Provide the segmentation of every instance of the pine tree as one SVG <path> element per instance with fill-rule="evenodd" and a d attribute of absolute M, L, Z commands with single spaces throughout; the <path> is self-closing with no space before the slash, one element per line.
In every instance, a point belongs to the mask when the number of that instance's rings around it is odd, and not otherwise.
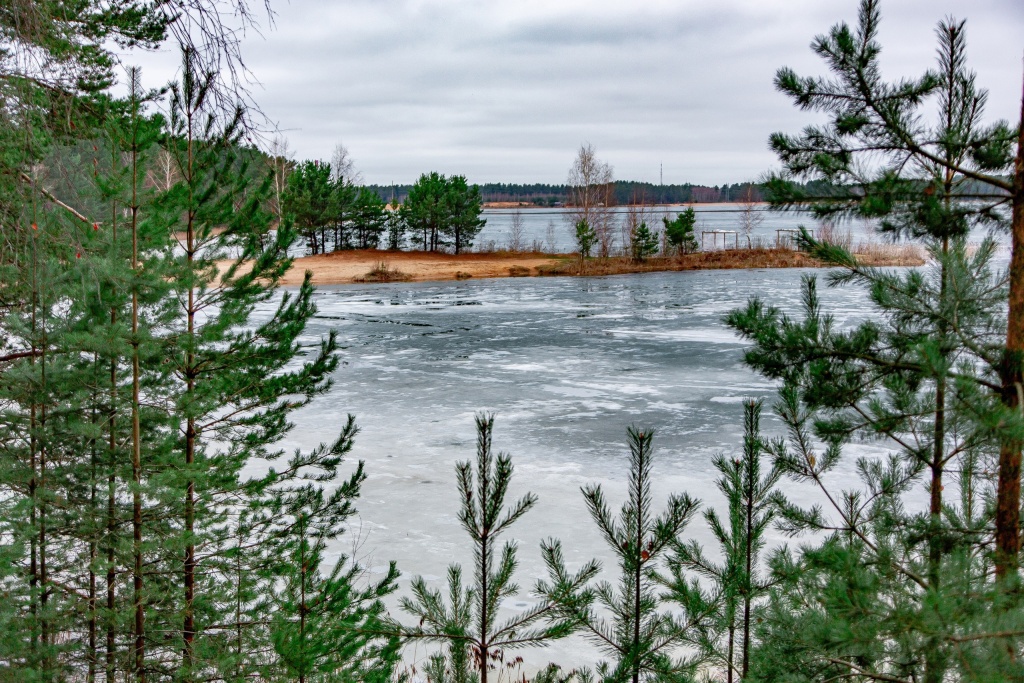
<path fill-rule="evenodd" d="M 433 657 L 426 673 L 433 683 L 477 681 L 487 683 L 491 671 L 501 663 L 508 651 L 542 644 L 571 633 L 575 625 L 574 618 L 558 616 L 554 598 L 579 590 L 597 570 L 596 563 L 589 563 L 573 576 L 563 570 L 553 588 L 545 588 L 541 601 L 520 613 L 498 621 L 500 602 L 519 594 L 519 586 L 512 581 L 517 565 L 515 544 L 507 541 L 499 550 L 497 538 L 534 506 L 537 498 L 529 492 L 506 509 L 504 504 L 513 472 L 510 455 L 492 452 L 493 414 L 476 416 L 477 440 L 476 471 L 470 462 L 459 462 L 456 467 L 458 487 L 462 505 L 458 518 L 473 542 L 475 560 L 469 586 L 464 586 L 462 566 L 452 564 L 448 571 L 448 599 L 428 586 L 422 577 L 416 576 L 412 583 L 413 597 L 402 597 L 401 607 L 420 621 L 416 627 L 394 627 L 406 639 L 446 644 L 446 651 Z"/>
<path fill-rule="evenodd" d="M 266 521 L 268 480 L 241 477 L 245 464 L 280 457 L 274 445 L 291 428 L 287 415 L 325 389 L 335 362 L 333 337 L 307 352 L 297 342 L 314 310 L 308 281 L 296 294 L 274 292 L 294 233 L 287 222 L 272 233 L 267 229 L 265 188 L 246 165 L 254 156 L 240 144 L 240 111 L 225 119 L 208 116 L 203 100 L 224 92 L 192 52 L 169 121 L 149 112 L 154 94 L 142 92 L 137 71 L 129 71 L 129 97 L 121 102 L 104 93 L 114 68 L 106 44 L 156 46 L 164 37 L 170 16 L 135 3 L 23 3 L 0 18 L 11 49 L 0 53 L 0 89 L 6 105 L 0 113 L 0 210 L 5 235 L 0 244 L 0 391 L 3 458 L 0 462 L 0 591 L 0 658 L 12 680 L 185 680 L 199 676 L 244 681 L 276 665 L 268 622 L 286 613 L 260 614 L 261 599 L 289 575 L 266 548 L 284 542 L 280 528 Z M 363 627 L 348 621 L 357 601 L 373 606 L 372 589 L 355 589 L 354 565 L 345 564 L 322 580 L 337 618 L 330 627 L 347 656 Z M 53 72 L 29 74 L 9 70 L 28 49 Z M 360 655 L 337 663 L 352 678 L 365 678 Z M 253 314 L 258 306 L 273 309 L 257 320 Z M 230 256 L 228 265 L 219 271 L 214 260 Z M 203 2 L 182 11 L 203 11 Z M 385 649 L 392 662 L 396 644 Z"/>
<path fill-rule="evenodd" d="M 355 234 L 354 238 L 356 247 L 362 249 L 373 249 L 378 248 L 382 235 L 388 227 L 389 216 L 385 203 L 377 193 L 363 186 L 359 191 L 355 199 L 352 214 L 352 228 Z"/>
<path fill-rule="evenodd" d="M 1002 578 L 1015 573 L 1020 549 L 1020 464 L 1024 430 L 1017 407 L 1024 355 L 1024 126 L 1012 127 L 1003 121 L 986 126 L 981 119 L 987 94 L 974 87 L 975 75 L 966 68 L 964 24 L 951 19 L 939 25 L 939 68 L 920 77 L 889 84 L 882 79 L 877 38 L 880 17 L 878 0 L 862 0 L 857 30 L 842 23 L 814 41 L 814 50 L 827 61 L 834 78 L 801 78 L 788 68 L 779 70 L 775 84 L 802 108 L 824 112 L 831 118 L 827 125 L 809 127 L 802 136 L 772 135 L 771 144 L 787 170 L 767 183 L 769 198 L 776 203 L 811 205 L 819 216 L 852 215 L 881 220 L 882 230 L 940 241 L 956 239 L 974 224 L 1009 226 L 1012 240 L 1009 292 L 1010 306 L 1001 358 L 985 360 L 998 374 L 1003 407 L 1000 411 L 1002 421 L 996 527 L 997 571 Z M 795 178 L 826 181 L 832 195 L 818 198 L 790 181 Z M 925 125 L 927 106 L 934 100 L 941 115 L 935 125 Z"/>
<path fill-rule="evenodd" d="M 170 370 L 168 396 L 176 423 L 175 463 L 163 471 L 162 485 L 179 493 L 180 505 L 175 507 L 180 526 L 174 542 L 165 543 L 167 574 L 181 576 L 181 596 L 171 601 L 180 620 L 177 637 L 166 642 L 180 647 L 179 678 L 193 681 L 197 670 L 216 665 L 223 651 L 218 634 L 205 628 L 225 621 L 222 610 L 234 585 L 217 567 L 231 546 L 229 517 L 249 494 L 240 472 L 247 462 L 276 456 L 275 444 L 290 428 L 287 415 L 327 388 L 329 374 L 337 365 L 333 335 L 297 367 L 288 369 L 299 354 L 298 339 L 315 310 L 308 278 L 295 294 L 280 294 L 269 316 L 253 325 L 254 310 L 274 297 L 277 281 L 291 265 L 286 251 L 296 236 L 285 223 L 270 235 L 270 214 L 264 209 L 269 192 L 269 178 L 253 187 L 239 154 L 241 111 L 236 109 L 225 121 L 210 113 L 207 100 L 216 75 L 199 71 L 194 53 L 184 51 L 182 81 L 171 88 L 171 116 L 165 142 L 177 166 L 181 182 L 166 194 L 152 219 L 168 234 L 181 233 L 180 254 L 174 257 L 170 272 L 177 310 L 163 337 Z M 196 549 L 202 545 L 208 567 L 201 566 Z M 229 259 L 226 266 L 218 267 L 218 259 Z"/>
<path fill-rule="evenodd" d="M 331 180 L 329 205 L 327 218 L 334 231 L 333 250 L 367 247 L 359 247 L 358 236 L 350 234 L 350 230 L 354 228 L 353 224 L 358 215 L 357 201 L 359 194 L 358 190 L 345 176 L 341 175 Z"/>
<path fill-rule="evenodd" d="M 354 502 L 366 477 L 361 461 L 351 476 L 327 494 L 324 487 L 338 479 L 338 467 L 351 448 L 356 431 L 354 418 L 350 415 L 338 438 L 329 448 L 325 443 L 308 453 L 296 452 L 283 471 L 270 474 L 266 522 L 274 529 L 270 537 L 277 560 L 268 564 L 272 599 L 262 606 L 273 615 L 269 633 L 279 664 L 269 670 L 282 672 L 285 678 L 303 683 L 318 681 L 392 681 L 399 658 L 399 638 L 388 634 L 382 599 L 395 590 L 398 573 L 393 562 L 384 577 L 361 588 L 358 584 L 363 579 L 361 567 L 342 555 L 326 576 L 320 572 L 326 543 L 340 535 L 348 518 L 355 513 Z"/>
<path fill-rule="evenodd" d="M 873 320 L 842 330 L 822 308 L 814 279 L 804 281 L 802 318 L 791 318 L 757 300 L 729 316 L 729 323 L 755 344 L 746 361 L 763 374 L 783 382 L 777 411 L 789 429 L 789 443 L 772 447 L 776 466 L 793 480 L 814 486 L 825 503 L 809 508 L 780 499 L 779 514 L 784 529 L 793 534 L 813 532 L 823 541 L 778 553 L 772 560 L 775 581 L 750 669 L 754 680 L 795 680 L 848 676 L 897 681 L 985 680 L 1018 677 L 1020 605 L 1015 593 L 995 584 L 990 547 L 1002 548 L 999 515 L 981 503 L 986 497 L 1006 501 L 978 463 L 1005 459 L 1020 427 L 1017 417 L 1008 417 L 998 395 L 1007 376 L 1005 322 L 1006 281 L 991 266 L 994 244 L 986 240 L 975 252 L 966 245 L 970 227 L 1000 225 L 1010 199 L 986 174 L 1007 161 L 1012 134 L 1003 123 L 987 128 L 980 123 L 985 98 L 965 66 L 963 24 L 950 20 L 939 25 L 939 70 L 914 81 L 886 85 L 878 72 L 878 3 L 864 1 L 856 33 L 843 24 L 817 40 L 815 49 L 829 61 L 837 79 L 801 79 L 782 69 L 776 83 L 805 107 L 825 109 L 834 117 L 830 126 L 809 129 L 799 139 L 777 134 L 772 143 L 790 172 L 829 181 L 833 195 L 816 200 L 781 176 L 767 184 L 775 203 L 811 204 L 819 216 L 859 216 L 879 220 L 883 231 L 924 241 L 934 262 L 926 270 L 898 273 L 862 267 L 846 250 L 802 236 L 804 248 L 839 269 L 830 276 L 831 285 L 859 284 L 869 292 Z M 860 438 L 882 441 L 893 449 L 885 458 L 859 458 L 856 483 L 836 471 L 850 442 Z M 939 121 L 928 128 L 918 109 L 930 97 L 938 98 Z M 1000 551 L 995 555 L 997 577 L 1016 564 Z M 880 146 L 893 151 L 880 166 L 861 163 L 866 156 L 876 159 Z M 944 492 L 955 484 L 957 496 Z"/>
<path fill-rule="evenodd" d="M 14 610 L 25 610 L 28 657 L 7 651 L 6 660 L 23 664 L 22 675 L 55 681 L 71 671 L 84 671 L 90 681 L 99 676 L 99 631 L 112 629 L 117 617 L 109 599 L 101 610 L 99 574 L 107 575 L 108 597 L 116 581 L 111 568 L 118 565 L 124 577 L 123 543 L 113 543 L 111 530 L 123 521 L 122 498 L 105 496 L 110 478 L 125 481 L 127 453 L 103 446 L 108 414 L 115 410 L 129 412 L 129 405 L 109 394 L 130 395 L 119 379 L 105 380 L 99 366 L 121 367 L 131 353 L 129 330 L 113 321 L 127 317 L 132 290 L 145 305 L 164 287 L 157 267 L 138 278 L 129 277 L 131 233 L 100 222 L 87 222 L 80 211 L 54 198 L 48 189 L 38 204 L 30 201 L 24 206 L 37 215 L 24 232 L 27 262 L 12 261 L 7 293 L 14 296 L 3 320 L 8 342 L 17 345 L 21 337 L 30 351 L 5 369 L 3 383 L 8 391 L 21 384 L 30 391 L 24 412 L 15 407 L 22 399 L 6 391 L 8 437 L 17 433 L 19 421 L 27 427 L 25 486 L 35 503 L 25 514 L 27 583 L 39 588 L 34 599 L 15 600 Z M 154 125 L 138 116 L 137 90 L 127 103 L 99 103 L 115 116 L 125 118 L 116 137 L 132 160 L 153 140 Z M 61 158 L 51 153 L 36 170 L 38 181 L 58 190 Z M 122 199 L 133 184 L 130 166 L 110 173 L 119 179 L 107 188 Z M 139 354 L 148 361 L 153 350 L 144 332 L 151 319 L 141 318 Z M 18 468 L 6 468 L 1 485 L 17 492 L 21 487 Z M 123 444 L 132 437 L 122 428 L 116 434 L 110 424 L 110 444 Z M 108 637 L 105 673 L 113 671 L 113 645 Z M 137 237 L 147 250 L 155 245 L 146 234 Z M 22 545 L 19 532 L 12 529 L 13 549 Z M 149 426 L 155 416 L 149 410 L 139 418 Z M 101 204 L 82 201 L 82 209 L 91 212 Z M 26 306 L 16 302 L 23 284 Z M 85 183 L 73 186 L 71 191 L 88 192 Z M 11 464 L 18 463 L 16 451 L 7 453 Z M 81 635 L 76 641 L 63 635 L 69 632 Z"/>
<path fill-rule="evenodd" d="M 655 255 L 658 250 L 659 236 L 657 231 L 651 231 L 645 222 L 641 221 L 631 237 L 631 255 L 634 260 L 638 262 L 644 262 L 647 257 Z"/>
<path fill-rule="evenodd" d="M 575 225 L 575 230 L 574 237 L 580 259 L 580 266 L 581 270 L 585 267 L 586 259 L 590 257 L 590 253 L 597 241 L 597 235 L 593 228 L 588 224 L 586 220 L 580 220 Z"/>
<path fill-rule="evenodd" d="M 609 547 L 619 559 L 619 577 L 617 587 L 607 582 L 576 589 L 567 586 L 567 576 L 559 543 L 551 542 L 545 545 L 545 554 L 553 582 L 542 587 L 547 597 L 559 606 L 559 615 L 568 622 L 577 624 L 586 636 L 612 658 L 611 662 L 602 662 L 596 670 L 605 681 L 688 680 L 695 674 L 701 656 L 677 656 L 677 650 L 684 646 L 697 644 L 700 623 L 707 615 L 703 613 L 674 614 L 659 608 L 657 568 L 665 552 L 676 544 L 699 504 L 685 495 L 672 495 L 662 516 L 654 516 L 650 491 L 653 460 L 653 432 L 632 427 L 627 430 L 630 453 L 628 498 L 615 518 L 599 485 L 584 487 L 583 494 L 592 517 Z"/>
<path fill-rule="evenodd" d="M 697 242 L 694 235 L 694 228 L 696 221 L 696 216 L 692 207 L 688 207 L 685 211 L 679 213 L 676 218 L 670 221 L 667 216 L 663 217 L 666 239 L 669 245 L 674 248 L 679 255 L 692 253 L 697 250 Z"/>
<path fill-rule="evenodd" d="M 486 222 L 480 218 L 482 202 L 478 186 L 468 186 L 465 176 L 454 175 L 449 178 L 435 171 L 420 177 L 410 190 L 407 198 L 401 209 L 402 218 L 410 233 L 411 241 L 425 251 L 439 251 L 451 246 L 457 254 L 470 248 L 474 239 Z"/>
<path fill-rule="evenodd" d="M 464 175 L 453 175 L 447 180 L 446 195 L 446 202 L 449 213 L 446 230 L 449 235 L 456 255 L 471 248 L 474 240 L 485 225 L 486 220 L 481 218 L 482 200 L 479 187 L 475 185 L 469 186 Z"/>
<path fill-rule="evenodd" d="M 305 239 L 311 254 L 326 253 L 326 228 L 331 222 L 335 202 L 335 198 L 330 166 L 316 161 L 305 161 L 296 166 L 289 174 L 281 199 L 283 215 L 294 225 Z"/>
<path fill-rule="evenodd" d="M 761 461 L 765 445 L 760 433 L 761 402 L 749 401 L 744 404 L 744 434 L 742 458 L 732 459 L 717 455 L 712 462 L 721 474 L 717 486 L 727 498 L 728 515 L 725 521 L 713 510 L 706 510 L 705 518 L 721 550 L 722 560 L 719 564 L 706 556 L 702 547 L 695 541 L 676 545 L 667 562 L 670 577 L 664 582 L 669 591 L 666 600 L 679 603 L 689 613 L 713 612 L 714 627 L 708 628 L 708 636 L 702 646 L 709 659 L 724 668 L 727 682 L 746 679 L 749 671 L 753 609 L 756 601 L 765 594 L 771 583 L 760 572 L 761 553 L 765 545 L 764 534 L 775 517 L 773 497 L 782 472 L 774 467 L 762 476 Z M 708 596 L 700 584 L 689 577 L 690 573 L 712 582 L 714 595 Z"/>

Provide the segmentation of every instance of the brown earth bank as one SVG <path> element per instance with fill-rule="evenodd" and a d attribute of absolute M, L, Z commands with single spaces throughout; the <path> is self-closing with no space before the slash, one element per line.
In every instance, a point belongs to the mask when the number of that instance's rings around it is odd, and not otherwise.
<path fill-rule="evenodd" d="M 649 258 L 642 262 L 636 262 L 626 257 L 592 258 L 581 264 L 578 256 L 567 254 L 555 255 L 539 253 L 471 253 L 458 255 L 422 252 L 389 252 L 374 250 L 354 250 L 297 258 L 293 266 L 281 281 L 281 285 L 294 286 L 301 284 L 305 271 L 311 271 L 314 284 L 324 285 L 363 282 L 435 281 L 478 278 L 545 276 L 598 276 L 634 273 L 714 269 L 821 267 L 821 263 L 800 252 L 784 249 L 742 249 L 702 252 L 676 257 Z M 882 253 L 864 254 L 861 258 L 866 265 L 883 266 L 910 266 L 923 264 L 924 260 L 918 252 L 910 253 L 905 250 L 893 250 Z"/>

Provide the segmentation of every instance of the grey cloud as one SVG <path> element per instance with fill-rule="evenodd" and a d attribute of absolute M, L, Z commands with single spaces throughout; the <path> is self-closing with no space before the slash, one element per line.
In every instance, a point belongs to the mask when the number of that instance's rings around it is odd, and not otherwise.
<path fill-rule="evenodd" d="M 754 178 L 775 162 L 766 148 L 767 135 L 776 130 L 797 130 L 813 120 L 773 90 L 775 69 L 785 64 L 806 75 L 823 74 L 823 65 L 807 48 L 813 38 L 840 20 L 855 21 L 856 1 L 660 0 L 629 4 L 607 0 L 541 2 L 502 0 L 390 0 L 326 2 L 295 0 L 278 6 L 277 28 L 245 44 L 249 64 L 264 86 L 255 94 L 265 111 L 282 126 L 300 157 L 327 157 L 337 141 L 347 144 L 367 182 L 408 182 L 428 170 L 464 173 L 473 181 L 562 182 L 577 146 L 586 139 L 615 167 L 617 177 L 656 180 L 659 163 L 665 163 L 665 181 L 719 183 Z M 1018 0 L 977 0 L 968 7 L 956 0 L 887 0 L 883 5 L 884 64 L 891 77 L 918 74 L 934 62 L 933 24 L 947 14 L 967 15 L 972 61 L 982 85 L 991 88 L 990 113 L 1010 119 L 1018 112 L 1024 7 Z"/>

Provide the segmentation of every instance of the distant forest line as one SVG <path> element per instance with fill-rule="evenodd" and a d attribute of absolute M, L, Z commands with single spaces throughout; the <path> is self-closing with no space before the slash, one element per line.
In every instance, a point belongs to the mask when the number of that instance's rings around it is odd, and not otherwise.
<path fill-rule="evenodd" d="M 763 200 L 763 190 L 760 184 L 747 182 L 717 186 L 709 186 L 686 183 L 665 185 L 634 181 L 614 181 L 615 204 L 622 205 L 639 203 L 658 204 L 691 203 L 714 203 Z M 478 185 L 484 202 L 524 202 L 532 205 L 547 207 L 567 203 L 570 187 L 565 184 L 547 184 L 541 183 L 523 184 L 501 183 L 485 183 Z M 382 198 L 389 202 L 393 199 L 403 203 L 413 185 L 366 185 L 370 189 L 376 191 Z"/>
<path fill-rule="evenodd" d="M 748 182 L 710 186 L 689 183 L 662 185 L 645 182 L 620 180 L 613 182 L 614 205 L 651 204 L 713 203 L 759 202 L 766 201 L 768 193 L 764 184 Z M 569 203 L 570 186 L 566 184 L 543 184 L 484 183 L 478 185 L 483 202 L 522 202 L 541 207 L 552 207 Z M 819 180 L 807 182 L 790 182 L 791 189 L 815 197 L 842 196 L 851 190 Z M 367 184 L 367 188 L 379 194 L 387 203 L 394 199 L 401 203 L 405 201 L 413 185 L 385 185 Z M 964 180 L 956 194 L 963 196 L 969 196 L 982 191 L 978 183 Z"/>

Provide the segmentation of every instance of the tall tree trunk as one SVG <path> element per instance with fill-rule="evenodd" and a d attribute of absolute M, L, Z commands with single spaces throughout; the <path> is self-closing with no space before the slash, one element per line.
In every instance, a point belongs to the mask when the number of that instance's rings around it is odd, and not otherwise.
<path fill-rule="evenodd" d="M 491 503 L 487 496 L 489 489 L 489 477 L 490 471 L 488 467 L 481 467 L 479 474 L 481 481 L 480 491 L 484 492 L 479 505 L 483 511 L 482 518 L 480 562 L 480 597 L 479 630 L 480 644 L 478 653 L 479 659 L 480 683 L 488 683 L 488 661 L 489 657 L 488 638 L 488 582 L 489 540 L 490 532 L 486 515 Z"/>
<path fill-rule="evenodd" d="M 186 420 L 185 449 L 186 491 L 184 505 L 184 521 L 186 541 L 184 563 L 184 581 L 183 666 L 186 680 L 191 680 L 194 663 L 194 651 L 193 646 L 195 635 L 194 609 L 196 560 L 193 536 L 195 519 L 194 510 L 195 483 L 192 472 L 196 443 L 196 422 L 191 410 L 192 397 L 195 391 L 195 325 L 196 305 L 194 288 L 190 284 L 187 297 L 187 346 L 184 372 L 186 379 L 186 408 L 189 412 Z M 189 193 L 186 244 L 186 256 L 190 273 L 192 272 L 195 254 L 195 211 L 193 206 L 194 168 L 193 130 L 192 123 L 193 112 L 189 111 L 188 116 L 187 165 L 186 176 Z"/>
<path fill-rule="evenodd" d="M 644 515 L 645 509 L 642 486 L 638 486 L 636 530 L 635 567 L 634 577 L 633 628 L 633 652 L 632 683 L 639 683 L 641 665 L 640 656 L 641 606 L 641 590 L 643 551 Z M 645 452 L 641 442 L 639 458 L 644 458 Z M 642 460 L 638 470 L 643 471 L 644 467 Z"/>
<path fill-rule="evenodd" d="M 37 462 L 38 441 L 37 436 L 37 408 L 34 395 L 31 399 L 29 422 L 30 470 L 29 490 L 30 506 L 30 562 L 29 572 L 31 629 L 30 650 L 33 660 L 33 666 L 37 666 L 39 624 L 40 610 L 38 605 L 39 593 L 38 538 L 36 534 L 39 500 Z M 34 274 L 33 278 L 32 347 L 33 354 L 30 358 L 30 364 L 34 365 L 38 348 L 35 337 L 37 297 Z M 35 259 L 35 247 L 33 234 L 33 262 Z"/>
<path fill-rule="evenodd" d="M 30 558 L 29 577 L 31 628 L 30 634 L 30 654 L 32 658 L 32 666 L 38 666 L 39 642 L 39 619 L 41 615 L 39 604 L 39 589 L 38 538 L 36 533 L 39 503 L 38 457 L 37 406 L 34 387 L 30 387 L 29 435 L 30 461 L 29 497 L 30 501 Z M 39 350 L 37 335 L 37 313 L 39 305 L 38 259 L 36 237 L 37 229 L 35 199 L 35 186 L 31 188 L 32 194 L 32 221 L 30 234 L 31 266 L 31 347 L 30 365 L 35 366 L 37 354 Z"/>
<path fill-rule="evenodd" d="M 47 444 L 46 434 L 47 406 L 46 402 L 47 382 L 46 370 L 47 364 L 47 342 L 46 325 L 44 321 L 42 329 L 40 364 L 40 391 L 43 401 L 40 407 L 40 415 L 39 428 L 41 436 L 39 443 L 39 557 L 40 623 L 42 651 L 42 681 L 52 681 L 51 636 L 51 626 L 48 613 L 49 579 L 47 560 L 47 493 Z"/>
<path fill-rule="evenodd" d="M 116 450 L 117 380 L 117 356 L 112 354 L 109 371 L 109 381 L 108 456 L 107 505 L 106 534 L 107 550 L 106 593 L 106 625 L 105 660 L 106 676 L 105 683 L 113 683 L 115 674 L 116 626 L 115 612 L 116 600 L 115 542 L 116 524 L 116 469 L 117 465 Z M 117 204 L 113 201 L 111 206 L 112 250 L 117 248 Z M 117 319 L 117 307 L 112 305 L 110 311 L 111 330 L 115 327 Z"/>
<path fill-rule="evenodd" d="M 133 489 L 132 493 L 133 563 L 134 647 L 134 674 L 138 683 L 145 683 L 146 678 L 145 661 L 145 617 L 142 544 L 142 501 L 141 492 L 142 480 L 140 406 L 140 360 L 138 279 L 139 275 L 138 234 L 138 151 L 137 125 L 138 111 L 138 72 L 133 70 L 130 76 L 133 101 L 132 122 L 133 127 L 132 150 L 131 256 L 133 276 L 131 304 L 132 384 L 132 469 Z"/>
<path fill-rule="evenodd" d="M 235 678 L 242 681 L 243 659 L 242 611 L 243 589 L 242 559 L 243 545 L 242 517 L 239 513 L 236 524 L 237 538 L 235 560 L 235 620 L 236 634 L 235 661 Z"/>
<path fill-rule="evenodd" d="M 747 468 L 745 526 L 745 546 L 744 551 L 745 569 L 743 591 L 743 630 L 741 674 L 742 678 L 746 679 L 749 669 L 751 610 L 753 583 L 752 575 L 753 567 L 753 542 L 754 490 L 755 486 L 753 468 L 753 459 L 748 457 Z M 755 444 L 750 444 L 749 448 L 755 448 Z M 759 453 L 755 452 L 753 457 L 758 457 Z"/>
<path fill-rule="evenodd" d="M 727 683 L 733 683 L 734 679 L 735 645 L 735 617 L 730 618 L 727 640 Z"/>
<path fill-rule="evenodd" d="M 96 565 L 98 558 L 99 544 L 98 505 L 98 463 L 97 442 L 95 431 L 99 424 L 98 407 L 99 397 L 97 391 L 99 387 L 99 355 L 94 352 L 92 403 L 90 420 L 94 431 L 90 440 L 90 521 L 88 591 L 88 618 L 87 683 L 93 683 L 96 679 L 98 656 L 97 633 L 98 622 Z"/>
<path fill-rule="evenodd" d="M 306 549 L 305 520 L 304 515 L 300 520 L 300 604 L 299 609 L 300 621 L 299 638 L 300 642 L 299 671 L 298 683 L 305 683 L 306 663 L 305 634 L 306 630 L 306 617 L 307 613 L 306 592 L 307 565 L 305 554 Z"/>
<path fill-rule="evenodd" d="M 1002 400 L 1005 407 L 1014 412 L 1019 411 L 1024 393 L 1024 379 L 1021 374 L 1024 360 L 1024 93 L 1022 93 L 1021 119 L 1014 173 L 1011 234 L 1012 242 L 1010 269 L 1010 287 L 1006 347 L 1001 369 Z M 1000 445 L 996 514 L 996 577 L 1002 580 L 1017 572 L 1020 547 L 1020 505 L 1021 443 L 1015 439 L 1003 438 Z"/>

